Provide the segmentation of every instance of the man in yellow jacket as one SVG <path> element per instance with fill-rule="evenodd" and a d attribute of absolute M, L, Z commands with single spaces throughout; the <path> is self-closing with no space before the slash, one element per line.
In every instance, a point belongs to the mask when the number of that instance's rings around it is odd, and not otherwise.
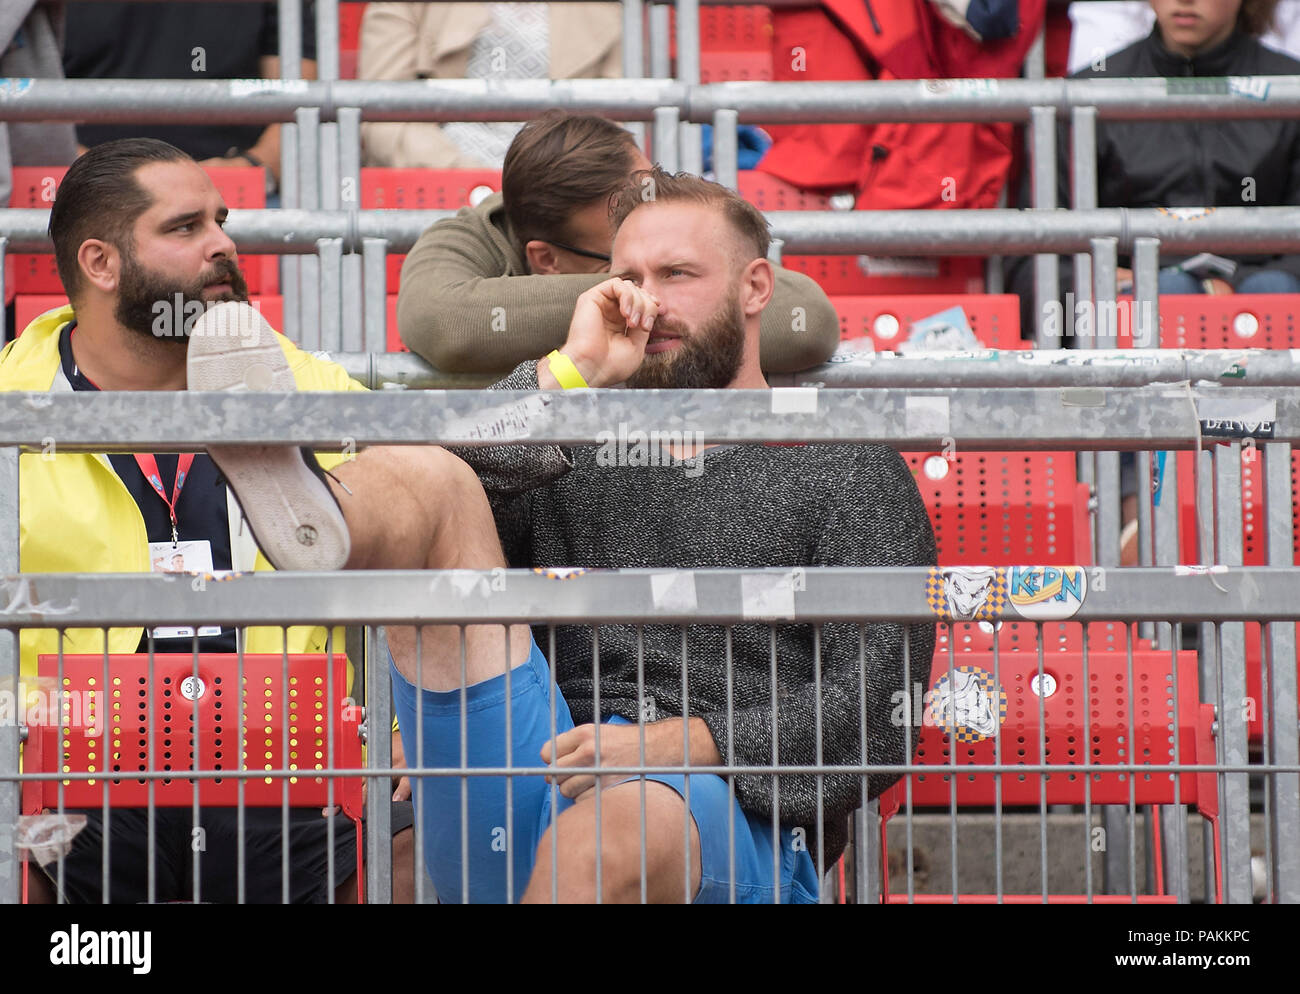
<path fill-rule="evenodd" d="M 17 391 L 170 390 L 186 388 L 187 327 L 214 302 L 248 299 L 234 244 L 222 230 L 226 209 L 206 175 L 186 154 L 162 142 L 143 139 L 107 143 L 86 154 L 68 171 L 51 216 L 59 272 L 73 304 L 42 314 L 0 353 L 0 389 Z M 149 572 L 182 562 L 187 571 L 270 569 L 237 502 L 208 455 L 93 454 L 61 452 L 54 448 L 20 457 L 21 571 L 26 572 Z M 191 651 L 196 636 L 201 651 L 245 651 L 250 653 L 325 652 L 328 631 L 321 627 L 143 630 L 137 627 L 107 630 L 108 653 Z M 112 814 L 110 897 L 114 901 L 146 900 L 144 812 L 125 810 Z M 318 810 L 291 811 L 291 897 L 295 900 L 324 900 L 326 823 Z M 280 899 L 279 809 L 248 809 L 248 899 Z M 336 364 L 311 356 L 266 327 L 266 344 L 281 353 L 294 381 L 289 390 L 364 390 Z M 99 812 L 93 812 L 65 865 L 65 895 L 69 900 L 101 901 Z M 234 866 L 222 864 L 221 839 L 233 846 L 234 812 L 203 812 L 211 851 L 203 871 L 202 900 L 233 899 Z M 191 813 L 182 811 L 175 827 L 166 808 L 156 812 L 160 850 L 173 827 L 186 859 L 158 858 L 157 900 L 181 899 L 193 892 L 187 879 Z M 26 629 L 20 636 L 22 685 L 35 689 L 38 655 L 60 651 L 59 631 Z M 63 629 L 63 653 L 100 653 L 106 649 L 103 629 Z M 345 820 L 336 825 L 335 867 L 355 866 L 354 833 Z M 410 863 L 410 814 L 395 806 L 394 830 L 407 829 L 394 848 Z M 336 888 L 340 898 L 356 892 L 351 879 Z M 395 882 L 400 892 L 411 879 L 409 867 Z M 35 874 L 35 897 L 49 897 Z M 328 467 L 342 461 L 335 455 L 320 457 Z M 335 629 L 333 645 L 342 647 L 342 629 Z"/>

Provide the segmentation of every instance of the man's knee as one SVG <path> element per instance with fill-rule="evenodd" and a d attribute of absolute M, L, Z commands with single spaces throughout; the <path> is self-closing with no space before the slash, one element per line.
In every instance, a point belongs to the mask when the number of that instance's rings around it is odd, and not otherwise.
<path fill-rule="evenodd" d="M 639 900 L 641 875 L 641 842 L 639 833 L 611 832 L 607 824 L 597 841 L 595 800 L 587 800 L 569 809 L 545 831 L 538 846 L 533 875 L 524 900 L 540 903 L 550 902 L 554 893 L 560 903 L 595 903 L 598 883 L 602 902 L 615 903 Z"/>
<path fill-rule="evenodd" d="M 644 897 L 651 902 L 681 901 L 698 890 L 701 872 L 699 830 L 690 819 L 690 882 L 685 876 L 683 819 L 691 818 L 680 795 L 669 786 L 652 781 L 645 784 L 644 816 L 639 782 L 627 782 L 603 791 L 598 846 L 594 794 L 565 811 L 545 832 L 537 850 L 534 873 L 524 900 L 541 903 L 550 902 L 553 892 L 561 902 L 594 902 L 597 892 L 597 874 L 603 903 L 638 902 Z"/>

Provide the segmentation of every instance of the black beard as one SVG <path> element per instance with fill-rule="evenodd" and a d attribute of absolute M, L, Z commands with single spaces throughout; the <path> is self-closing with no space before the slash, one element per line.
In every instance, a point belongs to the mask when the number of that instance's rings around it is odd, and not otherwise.
<path fill-rule="evenodd" d="M 247 283 L 234 259 L 221 259 L 193 282 L 183 283 L 164 277 L 140 265 L 131 250 L 122 251 L 122 268 L 114 317 L 124 327 L 154 341 L 171 341 L 186 345 L 194 323 L 212 304 L 223 301 L 248 302 Z M 209 302 L 201 294 L 207 286 L 220 282 L 229 282 L 231 290 Z M 159 302 L 166 305 L 168 334 L 159 334 L 154 329 L 160 315 Z M 179 308 L 176 303 L 178 294 L 181 299 Z"/>
<path fill-rule="evenodd" d="M 627 381 L 627 386 L 639 389 L 725 389 L 735 378 L 742 362 L 745 340 L 744 317 L 737 297 L 732 297 L 729 304 L 725 303 L 697 329 L 689 332 L 677 322 L 656 322 L 656 330 L 682 335 L 680 346 L 666 352 L 645 354 L 639 368 Z"/>

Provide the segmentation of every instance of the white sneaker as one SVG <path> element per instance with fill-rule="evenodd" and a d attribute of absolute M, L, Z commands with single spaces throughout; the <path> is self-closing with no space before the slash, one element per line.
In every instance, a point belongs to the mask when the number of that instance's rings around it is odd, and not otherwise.
<path fill-rule="evenodd" d="M 214 445 L 207 450 L 234 493 L 260 549 L 275 569 L 322 571 L 341 569 L 348 557 L 351 543 L 343 513 L 325 478 L 325 473 L 309 450 L 287 445 Z M 192 326 L 187 355 L 187 386 L 193 391 L 260 392 L 293 392 L 298 388 L 276 335 L 255 308 L 239 302 L 224 302 L 209 308 Z"/>

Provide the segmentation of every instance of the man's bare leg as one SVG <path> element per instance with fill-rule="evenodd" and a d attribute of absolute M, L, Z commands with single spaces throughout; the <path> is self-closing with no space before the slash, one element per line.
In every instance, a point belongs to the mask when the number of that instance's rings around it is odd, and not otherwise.
<path fill-rule="evenodd" d="M 332 483 L 348 526 L 352 546 L 346 569 L 493 569 L 506 565 L 489 502 L 472 468 L 447 450 L 429 446 L 370 447 L 331 471 L 351 493 Z M 506 672 L 505 625 L 432 625 L 422 627 L 417 661 L 416 627 L 388 627 L 388 642 L 398 669 L 410 683 L 417 683 L 417 665 L 424 689 L 447 692 L 461 687 L 462 629 L 465 646 L 466 683 L 471 685 Z M 526 662 L 532 645 L 528 625 L 510 625 L 510 668 Z"/>
<path fill-rule="evenodd" d="M 551 903 L 554 880 L 560 903 L 594 903 L 596 896 L 596 813 L 595 790 L 590 790 L 563 813 L 543 835 L 537 851 L 534 869 L 521 903 Z M 701 879 L 701 847 L 698 829 L 682 798 L 674 789 L 656 781 L 645 781 L 646 900 L 651 903 L 683 903 L 687 901 L 684 832 L 684 819 L 690 820 L 690 898 L 698 892 Z M 601 900 L 608 903 L 636 903 L 641 901 L 641 781 L 625 782 L 602 790 L 600 808 Z M 558 866 L 553 863 L 552 833 L 556 833 Z"/>

